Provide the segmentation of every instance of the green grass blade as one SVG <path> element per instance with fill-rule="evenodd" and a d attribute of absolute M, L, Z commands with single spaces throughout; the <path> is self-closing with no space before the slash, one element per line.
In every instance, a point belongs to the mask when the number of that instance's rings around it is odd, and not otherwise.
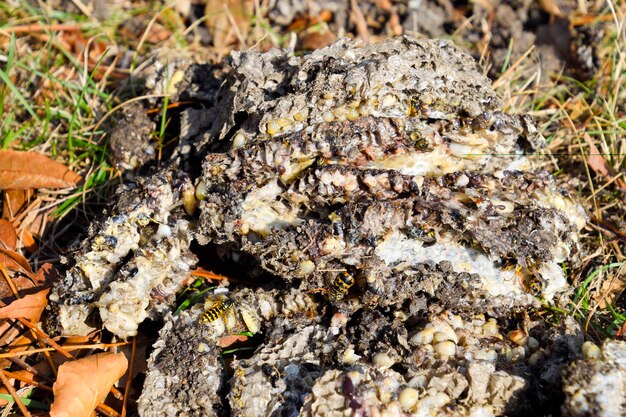
<path fill-rule="evenodd" d="M 20 399 L 25 406 L 39 409 L 44 410 L 49 410 L 50 406 L 47 404 L 34 400 L 33 400 L 26 398 L 20 397 Z M 1 394 L 0 392 L 0 399 L 2 399 L 12 403 L 16 402 L 10 394 Z"/>
<path fill-rule="evenodd" d="M 68 134 L 68 151 L 69 151 L 72 162 L 74 158 L 74 153 L 73 132 L 76 116 L 83 100 L 85 94 L 88 87 L 92 81 L 96 71 L 106 55 L 110 49 L 107 48 L 102 54 L 90 74 L 85 84 L 81 90 L 80 94 L 73 111 L 72 116 L 69 123 Z"/>
<path fill-rule="evenodd" d="M 9 78 L 9 73 L 12 62 L 14 55 L 15 37 L 12 33 L 10 46 L 9 51 L 9 57 L 7 63 L 6 72 L 0 68 L 0 78 L 11 91 L 22 105 L 27 112 L 38 122 L 39 120 L 34 110 L 26 100 L 19 90 Z"/>

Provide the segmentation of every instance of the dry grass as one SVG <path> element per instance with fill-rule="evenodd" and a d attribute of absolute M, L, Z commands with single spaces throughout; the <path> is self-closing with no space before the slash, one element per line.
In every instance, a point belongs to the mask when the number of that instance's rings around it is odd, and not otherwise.
<path fill-rule="evenodd" d="M 581 238 L 584 252 L 581 260 L 563 266 L 574 289 L 569 309 L 550 309 L 557 314 L 571 314 L 583 323 L 590 336 L 597 340 L 609 336 L 623 336 L 626 319 L 626 276 L 624 250 L 626 239 L 626 213 L 624 173 L 626 169 L 626 52 L 626 18 L 623 5 L 621 10 L 612 4 L 603 14 L 595 16 L 596 21 L 609 22 L 604 26 L 607 33 L 602 43 L 598 47 L 601 60 L 598 70 L 589 81 L 581 82 L 562 74 L 542 75 L 532 51 L 495 82 L 499 94 L 504 98 L 509 111 L 532 114 L 548 142 L 548 153 L 534 156 L 535 164 L 554 173 L 560 185 L 576 196 L 591 218 Z"/>

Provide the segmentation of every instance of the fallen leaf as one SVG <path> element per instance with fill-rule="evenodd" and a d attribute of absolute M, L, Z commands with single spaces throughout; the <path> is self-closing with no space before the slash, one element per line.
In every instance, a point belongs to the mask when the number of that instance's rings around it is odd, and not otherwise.
<path fill-rule="evenodd" d="M 2 351 L 8 353 L 15 353 L 24 351 L 31 348 L 38 341 L 31 332 L 25 331 L 25 327 L 20 323 L 15 323 L 5 319 L 1 325 L 0 323 L 0 331 L 2 334 L 2 343 L 3 341 Z M 0 367 L 5 370 L 12 362 L 7 358 L 2 358 L 0 361 Z"/>
<path fill-rule="evenodd" d="M 17 234 L 15 229 L 12 224 L 8 221 L 4 219 L 0 219 L 0 244 L 3 245 L 6 249 L 15 250 L 17 243 Z"/>
<path fill-rule="evenodd" d="M 248 337 L 244 335 L 227 335 L 229 336 L 224 336 L 219 338 L 217 343 L 220 347 L 224 348 L 229 346 L 237 342 L 243 341 L 247 341 Z"/>
<path fill-rule="evenodd" d="M 20 272 L 34 280 L 37 279 L 27 260 L 20 254 L 14 251 L 0 247 L 0 262 L 4 265 L 6 269 L 15 271 Z"/>
<path fill-rule="evenodd" d="M 41 209 L 42 201 L 38 198 L 28 206 L 28 212 L 23 216 L 19 228 L 28 230 L 33 236 L 42 237 L 48 222 L 48 212 Z"/>
<path fill-rule="evenodd" d="M 14 219 L 17 215 L 19 213 L 27 207 L 29 201 L 32 197 L 35 191 L 31 189 L 25 190 L 18 190 L 10 189 L 4 191 L 3 207 L 2 218 L 9 220 Z"/>
<path fill-rule="evenodd" d="M 623 293 L 626 286 L 626 274 L 623 267 L 614 272 L 616 273 L 607 274 L 606 278 L 602 280 L 602 283 L 600 289 L 593 298 L 597 301 L 600 308 L 607 308 L 608 303 L 609 304 L 613 305 L 618 297 Z"/>
<path fill-rule="evenodd" d="M 32 279 L 20 275 L 20 276 L 11 278 L 12 283 L 18 292 L 23 290 L 32 288 L 36 286 Z M 0 277 L 0 298 L 5 304 L 11 302 L 15 298 L 13 292 L 11 288 L 6 281 L 6 279 Z M 0 324 L 0 334 L 2 334 L 2 328 Z"/>
<path fill-rule="evenodd" d="M 5 318 L 15 319 L 20 318 L 24 318 L 34 322 L 38 321 L 47 304 L 47 296 L 49 292 L 49 289 L 45 289 L 33 294 L 25 295 L 23 298 L 17 299 L 5 307 L 0 308 L 0 319 Z"/>
<path fill-rule="evenodd" d="M 106 352 L 94 355 L 74 361 L 69 361 L 59 366 L 57 379 L 53 386 L 54 398 L 50 412 L 50 417 L 81 417 L 90 416 L 98 404 L 104 401 L 113 385 L 125 373 L 128 366 L 128 361 L 122 353 L 110 353 Z"/>
<path fill-rule="evenodd" d="M 28 385 L 15 378 L 14 376 L 20 377 L 32 380 L 36 377 L 30 372 L 26 370 L 19 370 L 6 375 L 10 383 L 18 390 Z M 4 399 L 0 399 L 0 407 L 3 407 L 10 402 Z M 0 394 L 9 394 L 8 390 L 4 387 L 0 387 Z"/>
<path fill-rule="evenodd" d="M 330 22 L 333 17 L 333 13 L 328 10 L 322 10 L 318 16 L 313 16 L 309 15 L 301 17 L 297 17 L 290 23 L 285 32 L 294 32 L 298 33 L 303 31 L 322 22 Z"/>
<path fill-rule="evenodd" d="M 145 37 L 146 41 L 151 44 L 158 44 L 172 37 L 172 33 L 167 28 L 162 25 L 158 23 L 154 23 L 151 27 L 149 33 Z"/>
<path fill-rule="evenodd" d="M 253 14 L 253 2 L 245 0 L 207 0 L 205 7 L 205 24 L 212 37 L 214 47 L 221 53 L 226 53 L 228 46 L 236 42 L 237 38 L 244 38 L 239 41 L 245 40 L 250 28 L 251 18 Z"/>
<path fill-rule="evenodd" d="M 49 263 L 46 263 L 41 266 L 37 272 L 36 277 L 36 281 L 35 279 L 37 285 L 51 285 L 56 279 L 59 275 L 59 273 L 53 265 Z"/>
<path fill-rule="evenodd" d="M 308 50 L 313 50 L 320 49 L 333 43 L 337 39 L 335 35 L 330 31 L 326 31 L 322 32 L 317 31 L 307 32 L 301 33 L 298 37 L 298 43 L 299 49 Z"/>
<path fill-rule="evenodd" d="M 38 246 L 34 238 L 34 237 L 30 231 L 26 229 L 19 230 L 19 236 L 18 247 L 26 249 L 27 252 L 31 254 L 35 252 L 38 248 Z"/>
<path fill-rule="evenodd" d="M 584 138 L 587 142 L 589 146 L 589 155 L 587 159 L 587 163 L 592 170 L 603 177 L 609 180 L 613 179 L 615 175 L 612 169 L 600 153 L 600 152 L 593 142 L 590 136 L 585 133 Z M 617 179 L 615 182 L 617 186 L 623 190 L 626 190 L 626 183 L 621 179 Z"/>
<path fill-rule="evenodd" d="M 20 190 L 35 188 L 62 188 L 74 186 L 83 179 L 72 171 L 66 166 L 59 162 L 52 160 L 41 154 L 33 152 L 23 152 L 8 150 L 0 150 L 0 189 L 22 189 Z"/>

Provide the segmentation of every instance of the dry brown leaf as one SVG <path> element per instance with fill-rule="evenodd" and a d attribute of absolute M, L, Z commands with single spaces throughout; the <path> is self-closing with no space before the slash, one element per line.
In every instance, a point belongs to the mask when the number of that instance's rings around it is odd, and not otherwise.
<path fill-rule="evenodd" d="M 9 220 L 13 219 L 23 210 L 28 206 L 28 202 L 32 197 L 35 191 L 31 189 L 27 190 L 15 190 L 11 189 L 4 191 L 3 208 L 2 218 Z"/>
<path fill-rule="evenodd" d="M 31 278 L 23 276 L 11 278 L 12 284 L 16 288 L 18 292 L 24 290 L 32 288 L 36 286 Z M 0 298 L 5 304 L 11 302 L 15 297 L 12 288 L 7 284 L 6 279 L 0 278 Z M 2 333 L 2 327 L 0 324 L 0 333 Z"/>
<path fill-rule="evenodd" d="M 24 318 L 36 322 L 38 321 L 47 304 L 47 296 L 49 292 L 49 289 L 45 289 L 33 294 L 29 294 L 19 299 L 17 299 L 5 307 L 0 308 L 0 319 L 5 318 L 15 319 L 20 318 Z"/>
<path fill-rule="evenodd" d="M 3 352 L 9 353 L 15 353 L 24 351 L 32 348 L 37 341 L 32 332 L 25 331 L 25 326 L 16 323 L 12 323 L 9 320 L 5 320 L 0 326 L 2 333 L 2 340 Z M 5 370 L 11 362 L 9 358 L 2 358 L 0 361 L 0 367 Z"/>
<path fill-rule="evenodd" d="M 52 160 L 41 154 L 33 152 L 23 152 L 8 150 L 0 150 L 0 189 L 20 189 L 22 190 L 34 188 L 62 188 L 74 186 L 83 179 L 72 171 L 66 166 L 56 161 Z"/>
<path fill-rule="evenodd" d="M 19 236 L 18 247 L 26 249 L 27 252 L 31 254 L 35 252 L 38 248 L 37 242 L 35 241 L 34 237 L 30 231 L 26 229 L 19 230 Z"/>
<path fill-rule="evenodd" d="M 27 260 L 20 254 L 14 251 L 0 247 L 0 262 L 4 265 L 6 269 L 15 271 L 20 272 L 34 280 L 36 279 L 36 275 L 34 273 Z"/>
<path fill-rule="evenodd" d="M 314 32 L 307 32 L 301 33 L 298 37 L 298 45 L 300 49 L 309 50 L 314 50 L 322 48 L 331 44 L 337 39 L 333 33 L 329 31 L 320 32 L 315 30 Z"/>
<path fill-rule="evenodd" d="M 42 201 L 38 198 L 28 206 L 28 212 L 24 214 L 19 227 L 21 229 L 26 229 L 35 236 L 40 237 L 43 235 L 48 222 L 48 212 L 41 209 Z"/>
<path fill-rule="evenodd" d="M 613 179 L 615 175 L 613 171 L 606 161 L 600 153 L 600 152 L 593 142 L 589 135 L 585 133 L 584 137 L 587 142 L 589 146 L 589 155 L 587 159 L 587 163 L 592 170 L 603 177 L 609 180 Z M 626 191 L 626 183 L 621 179 L 617 179 L 615 182 L 618 187 Z"/>
<path fill-rule="evenodd" d="M 15 229 L 12 224 L 8 221 L 4 219 L 0 219 L 0 245 L 3 245 L 6 249 L 15 250 L 17 243 L 17 234 Z"/>
<path fill-rule="evenodd" d="M 52 283 L 59 275 L 59 273 L 53 265 L 49 263 L 46 263 L 41 266 L 37 272 L 35 281 L 37 285 L 52 285 Z"/>
<path fill-rule="evenodd" d="M 217 343 L 220 347 L 224 348 L 229 346 L 237 342 L 243 341 L 247 341 L 248 337 L 244 335 L 227 335 L 229 336 L 224 336 L 219 338 Z"/>
<path fill-rule="evenodd" d="M 593 298 L 597 301 L 600 308 L 607 308 L 607 304 L 614 304 L 617 296 L 621 295 L 626 287 L 626 274 L 623 268 L 621 268 L 612 273 L 610 273 L 603 281 L 600 289 Z"/>
<path fill-rule="evenodd" d="M 239 36 L 245 38 L 250 29 L 251 17 L 253 13 L 253 2 L 246 0 L 207 0 L 205 7 L 205 12 L 206 18 L 205 23 L 212 36 L 213 42 L 213 46 L 221 53 L 225 53 L 228 46 L 236 41 Z"/>
<path fill-rule="evenodd" d="M 125 373 L 128 366 L 128 361 L 122 353 L 101 353 L 74 361 L 68 361 L 59 367 L 57 379 L 53 386 L 54 396 L 54 401 L 51 406 L 50 417 L 83 417 L 91 415 L 98 404 L 104 401 L 114 383 Z"/>
<path fill-rule="evenodd" d="M 7 376 L 11 384 L 18 390 L 22 388 L 27 385 L 14 377 L 14 376 L 23 378 L 31 380 L 36 380 L 37 377 L 30 372 L 26 370 L 17 370 L 19 371 L 12 372 Z M 10 394 L 6 388 L 6 387 L 0 387 L 0 394 Z M 10 402 L 0 398 L 0 408 L 6 405 Z"/>
<path fill-rule="evenodd" d="M 149 33 L 147 34 L 145 38 L 147 42 L 155 45 L 160 43 L 172 37 L 171 31 L 164 26 L 158 23 L 154 23 L 151 28 Z"/>

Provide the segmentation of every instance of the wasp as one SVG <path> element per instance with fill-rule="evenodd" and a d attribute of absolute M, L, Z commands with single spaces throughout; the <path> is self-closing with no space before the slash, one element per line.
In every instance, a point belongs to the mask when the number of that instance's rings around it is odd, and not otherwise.
<path fill-rule="evenodd" d="M 232 308 L 234 304 L 233 300 L 229 298 L 225 298 L 225 299 L 219 302 L 204 312 L 200 318 L 200 322 L 204 324 L 209 324 L 222 317 L 228 310 Z"/>
<path fill-rule="evenodd" d="M 91 247 L 93 251 L 99 251 L 110 250 L 116 247 L 118 241 L 116 237 L 112 235 L 97 235 L 92 242 Z"/>
<path fill-rule="evenodd" d="M 355 281 L 354 277 L 347 272 L 344 271 L 339 273 L 334 280 L 330 289 L 328 289 L 328 297 L 331 302 L 336 302 L 342 299 L 346 295 L 350 288 L 354 285 Z"/>
<path fill-rule="evenodd" d="M 542 281 L 538 278 L 536 276 L 532 276 L 528 281 L 528 286 L 529 292 L 530 292 L 534 295 L 540 295 L 544 287 L 544 285 Z"/>
<path fill-rule="evenodd" d="M 430 146 L 428 139 L 423 136 L 418 132 L 414 132 L 410 134 L 411 141 L 412 140 L 413 140 L 416 150 L 421 151 L 425 151 L 429 150 Z"/>
<path fill-rule="evenodd" d="M 410 238 L 422 241 L 425 246 L 429 246 L 437 242 L 437 240 L 435 231 L 431 229 L 425 229 L 418 227 L 413 227 L 408 230 L 408 235 Z"/>
<path fill-rule="evenodd" d="M 540 296 L 544 288 L 544 282 L 539 278 L 539 274 L 535 267 L 530 266 L 527 268 L 523 268 L 522 266 L 518 266 L 515 271 L 515 274 L 519 277 L 521 285 L 525 290 L 535 296 Z"/>
<path fill-rule="evenodd" d="M 280 379 L 281 375 L 277 368 L 274 366 L 267 364 L 263 364 L 262 367 L 262 372 L 267 376 L 271 383 L 272 387 L 276 388 L 275 387 L 276 382 Z"/>

